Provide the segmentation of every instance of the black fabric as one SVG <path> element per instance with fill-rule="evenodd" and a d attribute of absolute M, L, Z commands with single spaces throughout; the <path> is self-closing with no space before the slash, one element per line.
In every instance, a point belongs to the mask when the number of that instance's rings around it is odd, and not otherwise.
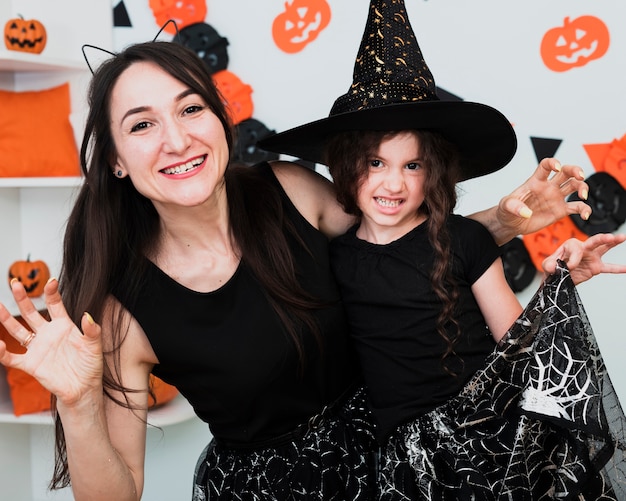
<path fill-rule="evenodd" d="M 448 365 L 458 376 L 446 372 L 440 361 L 446 345 L 443 339 L 436 331 L 436 321 L 441 302 L 431 289 L 430 280 L 433 258 L 425 223 L 419 226 L 399 239 L 387 245 L 377 245 L 356 238 L 356 227 L 331 242 L 331 261 L 341 290 L 369 393 L 381 440 L 398 425 L 437 406 L 459 391 L 475 371 L 481 367 L 494 346 L 494 342 L 471 291 L 471 286 L 488 268 L 501 252 L 487 230 L 477 222 L 458 216 L 450 216 L 448 224 L 453 241 L 454 271 L 460 296 L 457 308 L 463 313 L 458 318 L 463 334 L 455 349 L 458 357 L 447 358 Z"/>
<path fill-rule="evenodd" d="M 336 286 L 330 270 L 327 239 L 299 214 L 278 183 L 267 163 L 249 168 L 258 170 L 259 181 L 270 180 L 280 192 L 286 212 L 312 254 L 292 239 L 292 245 L 302 286 L 330 305 L 315 313 L 323 336 L 324 349 L 323 356 L 310 332 L 301 333 L 307 357 L 302 375 L 295 347 L 269 303 L 264 291 L 246 266 L 241 264 L 230 280 L 219 289 L 209 293 L 199 293 L 184 287 L 151 264 L 137 304 L 128 304 L 123 285 L 115 291 L 118 298 L 129 310 L 143 328 L 160 363 L 154 367 L 153 373 L 176 387 L 190 402 L 198 416 L 208 423 L 214 436 L 231 443 L 246 445 L 262 442 L 287 433 L 314 415 L 345 392 L 357 379 L 358 371 L 348 337 L 348 329 Z"/>
<path fill-rule="evenodd" d="M 344 404 L 317 419 L 304 435 L 281 445 L 248 451 L 224 447 L 215 439 L 202 453 L 197 465 L 193 489 L 193 501 L 221 500 L 220 501 L 367 501 L 376 499 L 377 454 L 371 424 L 372 420 L 365 402 L 364 391 L 360 388 L 355 394 L 350 396 Z"/>
<path fill-rule="evenodd" d="M 552 499 L 617 501 L 626 499 L 626 419 L 612 385 L 586 314 L 567 270 L 562 263 L 555 274 L 549 277 L 507 334 L 504 347 L 494 349 L 483 368 L 470 381 L 459 394 L 439 407 L 398 428 L 390 438 L 381 455 L 381 501 L 415 500 L 440 501 L 457 499 L 531 501 Z"/>

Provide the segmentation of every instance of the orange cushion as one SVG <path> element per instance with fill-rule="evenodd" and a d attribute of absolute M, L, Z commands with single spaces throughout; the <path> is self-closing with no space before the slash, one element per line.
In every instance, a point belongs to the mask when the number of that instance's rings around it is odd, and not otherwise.
<path fill-rule="evenodd" d="M 7 367 L 5 369 L 11 398 L 13 405 L 13 411 L 16 416 L 50 410 L 51 406 L 51 396 L 50 392 L 43 388 L 37 380 L 21 370 Z M 0 324 L 0 339 L 6 343 L 8 351 L 21 354 L 26 350 L 8 333 L 4 327 Z M 30 329 L 26 322 L 20 317 L 16 317 L 18 321 Z"/>
<path fill-rule="evenodd" d="M 10 394 L 13 406 L 13 412 L 17 416 L 51 410 L 51 393 L 44 388 L 35 378 L 18 369 L 5 367 Z M 168 402 L 178 395 L 178 389 L 164 382 L 155 376 L 151 375 L 151 382 L 156 399 L 149 397 L 149 407 L 159 406 Z M 15 353 L 24 353 L 25 349 L 4 328 L 0 323 L 0 339 L 6 343 L 8 351 Z M 19 316 L 15 318 L 28 328 L 29 328 L 26 322 Z"/>
<path fill-rule="evenodd" d="M 39 91 L 14 92 L 0 89 L 0 177 L 35 177 L 58 176 L 76 176 L 80 174 L 78 152 L 72 127 L 69 118 L 71 108 L 70 103 L 69 82 L 56 87 Z"/>

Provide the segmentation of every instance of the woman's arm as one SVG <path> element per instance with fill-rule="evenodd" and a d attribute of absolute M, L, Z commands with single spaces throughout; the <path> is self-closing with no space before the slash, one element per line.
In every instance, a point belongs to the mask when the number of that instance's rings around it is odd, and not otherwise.
<path fill-rule="evenodd" d="M 136 415 L 104 398 L 102 381 L 104 361 L 101 329 L 87 313 L 82 317 L 81 330 L 69 319 L 58 292 L 58 281 L 52 280 L 46 285 L 44 293 L 50 320 L 46 320 L 36 309 L 19 282 L 12 284 L 13 294 L 22 315 L 35 335 L 30 341 L 24 354 L 7 353 L 5 344 L 0 342 L 0 362 L 7 366 L 20 369 L 31 375 L 57 397 L 57 409 L 64 429 L 73 494 L 76 500 L 139 500 L 143 487 L 143 468 L 145 452 L 147 393 L 131 394 L 131 401 L 141 409 Z M 142 338 L 134 333 L 132 325 L 120 353 L 124 385 L 146 391 L 151 364 L 140 362 L 144 348 Z M 20 342 L 27 338 L 29 332 L 0 304 L 0 320 L 10 334 Z"/>
<path fill-rule="evenodd" d="M 501 258 L 497 258 L 492 264 L 472 286 L 471 289 L 495 341 L 499 342 L 522 312 L 523 308 L 516 296 L 506 281 Z"/>
<path fill-rule="evenodd" d="M 482 223 L 491 233 L 498 244 L 502 245 L 518 235 L 532 233 L 568 215 L 575 214 L 580 214 L 583 219 L 588 219 L 591 213 L 591 208 L 583 202 L 566 202 L 565 198 L 572 193 L 576 192 L 583 199 L 587 199 L 588 187 L 584 180 L 583 172 L 580 167 L 568 165 L 562 166 L 555 158 L 549 158 L 541 161 L 537 169 L 529 179 L 509 195 L 503 198 L 498 206 L 467 216 Z"/>

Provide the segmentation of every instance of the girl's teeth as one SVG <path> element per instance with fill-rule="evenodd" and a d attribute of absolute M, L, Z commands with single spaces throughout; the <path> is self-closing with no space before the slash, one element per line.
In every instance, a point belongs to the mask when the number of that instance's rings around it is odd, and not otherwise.
<path fill-rule="evenodd" d="M 385 199 L 380 198 L 376 198 L 377 203 L 380 205 L 387 207 L 396 207 L 398 206 L 400 202 L 396 200 L 397 201 L 393 201 Z"/>

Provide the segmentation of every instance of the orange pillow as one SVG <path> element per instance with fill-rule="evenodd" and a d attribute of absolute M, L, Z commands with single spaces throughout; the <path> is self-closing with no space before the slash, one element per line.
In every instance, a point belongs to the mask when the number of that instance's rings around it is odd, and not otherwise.
<path fill-rule="evenodd" d="M 41 386 L 41 384 L 34 378 L 21 370 L 7 367 L 5 367 L 6 375 L 13 407 L 13 411 L 16 416 L 33 413 L 47 411 L 51 409 L 51 393 Z M 0 339 L 6 343 L 9 352 L 22 354 L 25 350 L 18 341 L 9 334 L 4 327 L 0 324 Z M 27 323 L 20 317 L 15 318 L 29 329 L 30 328 Z"/>
<path fill-rule="evenodd" d="M 14 414 L 16 416 L 47 411 L 51 409 L 51 393 L 47 390 L 33 377 L 18 369 L 5 367 Z M 156 399 L 149 397 L 149 404 L 151 408 L 167 403 L 178 395 L 178 390 L 155 376 L 151 375 L 151 382 Z M 0 339 L 6 343 L 8 351 L 21 354 L 26 350 L 8 332 L 0 323 Z M 28 328 L 29 327 L 23 318 L 18 315 L 17 320 Z"/>
<path fill-rule="evenodd" d="M 0 177 L 35 177 L 58 176 L 78 176 L 80 171 L 79 166 L 78 152 L 72 127 L 69 118 L 71 107 L 70 102 L 69 83 L 65 83 L 57 87 L 38 91 L 14 92 L 0 89 Z"/>

